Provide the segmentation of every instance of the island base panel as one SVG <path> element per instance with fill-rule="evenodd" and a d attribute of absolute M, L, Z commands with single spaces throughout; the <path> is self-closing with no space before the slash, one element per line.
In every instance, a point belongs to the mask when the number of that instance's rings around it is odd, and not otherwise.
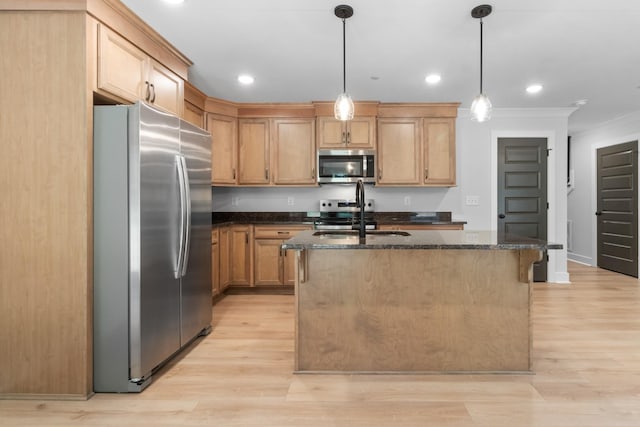
<path fill-rule="evenodd" d="M 532 262 L 540 258 L 537 250 L 332 250 L 307 250 L 300 252 L 296 298 L 296 372 L 344 371 L 351 372 L 525 372 L 531 369 L 530 297 L 531 287 L 524 270 L 530 270 Z"/>

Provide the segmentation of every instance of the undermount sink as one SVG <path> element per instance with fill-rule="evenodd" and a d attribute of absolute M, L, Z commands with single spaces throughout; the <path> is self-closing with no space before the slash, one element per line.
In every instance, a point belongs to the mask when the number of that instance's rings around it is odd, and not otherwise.
<path fill-rule="evenodd" d="M 323 230 L 321 231 L 317 231 L 313 233 L 313 236 L 342 236 L 351 237 L 360 235 L 358 230 Z M 410 233 L 404 231 L 382 230 L 367 230 L 366 233 L 367 236 L 410 236 Z"/>

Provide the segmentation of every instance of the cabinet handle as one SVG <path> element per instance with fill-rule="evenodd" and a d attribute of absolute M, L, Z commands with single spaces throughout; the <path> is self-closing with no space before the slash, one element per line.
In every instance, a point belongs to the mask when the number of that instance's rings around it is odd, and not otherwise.
<path fill-rule="evenodd" d="M 425 180 L 427 180 L 429 176 L 428 173 L 428 168 L 425 168 Z"/>
<path fill-rule="evenodd" d="M 350 132 L 347 132 L 347 144 L 350 144 L 351 143 Z"/>
<path fill-rule="evenodd" d="M 277 234 L 280 235 L 287 235 L 290 233 L 287 231 L 278 231 Z"/>
<path fill-rule="evenodd" d="M 152 90 L 152 97 L 150 101 L 152 103 L 154 103 L 156 98 L 155 88 L 153 84 L 150 84 L 150 86 Z"/>
<path fill-rule="evenodd" d="M 265 180 L 267 180 L 268 182 L 269 178 L 269 169 L 265 169 Z"/>
<path fill-rule="evenodd" d="M 378 178 L 380 181 L 382 178 L 382 169 L 379 169 Z"/>
<path fill-rule="evenodd" d="M 233 180 L 237 179 L 236 178 L 236 170 L 237 169 L 233 168 Z"/>
<path fill-rule="evenodd" d="M 150 92 L 150 85 L 149 81 L 145 81 L 146 89 L 145 97 L 145 101 L 149 101 L 151 95 Z"/>
<path fill-rule="evenodd" d="M 346 136 L 346 132 L 344 130 L 342 133 L 342 142 L 343 144 L 347 144 Z"/>
<path fill-rule="evenodd" d="M 249 242 L 249 234 L 247 230 L 245 233 L 245 243 L 248 244 Z"/>
<path fill-rule="evenodd" d="M 315 168 L 312 168 L 311 173 L 311 179 L 315 179 Z"/>

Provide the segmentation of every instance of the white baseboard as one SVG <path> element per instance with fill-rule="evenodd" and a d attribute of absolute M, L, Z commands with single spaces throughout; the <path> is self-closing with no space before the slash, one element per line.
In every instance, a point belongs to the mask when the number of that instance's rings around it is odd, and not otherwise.
<path fill-rule="evenodd" d="M 592 257 L 589 257 L 574 253 L 570 252 L 567 252 L 567 259 L 584 265 L 590 266 L 594 266 Z"/>

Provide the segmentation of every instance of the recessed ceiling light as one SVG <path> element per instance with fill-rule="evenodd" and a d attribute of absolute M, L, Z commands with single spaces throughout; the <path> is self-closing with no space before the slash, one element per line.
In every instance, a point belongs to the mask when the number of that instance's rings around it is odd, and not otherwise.
<path fill-rule="evenodd" d="M 254 83 L 255 78 L 249 75 L 243 74 L 244 75 L 239 75 L 237 79 L 241 84 L 248 85 Z"/>
<path fill-rule="evenodd" d="M 440 82 L 441 80 L 441 76 L 437 74 L 429 74 L 431 75 L 427 75 L 425 79 L 426 83 L 431 84 L 436 84 Z"/>
<path fill-rule="evenodd" d="M 526 88 L 526 91 L 531 94 L 539 93 L 543 88 L 543 86 L 539 84 L 532 84 Z"/>

